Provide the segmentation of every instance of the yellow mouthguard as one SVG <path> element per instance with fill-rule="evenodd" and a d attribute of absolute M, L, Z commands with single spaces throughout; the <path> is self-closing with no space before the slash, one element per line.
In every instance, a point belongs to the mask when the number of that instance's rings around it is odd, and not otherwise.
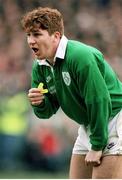
<path fill-rule="evenodd" d="M 38 86 L 38 88 L 42 94 L 47 93 L 48 93 L 48 89 L 43 89 L 44 84 L 42 83 L 41 82 Z"/>

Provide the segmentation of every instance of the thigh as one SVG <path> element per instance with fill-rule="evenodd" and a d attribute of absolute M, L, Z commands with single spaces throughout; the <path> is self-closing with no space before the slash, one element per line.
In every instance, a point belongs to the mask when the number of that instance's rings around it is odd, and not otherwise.
<path fill-rule="evenodd" d="M 114 170 L 112 177 L 114 179 L 122 179 L 122 155 L 120 155 L 116 157 L 115 169 Z"/>
<path fill-rule="evenodd" d="M 92 174 L 92 167 L 90 166 L 86 166 L 85 163 L 85 155 L 75 154 L 73 154 L 71 158 L 70 169 L 69 178 L 72 179 L 88 179 L 90 178 L 91 180 Z"/>
<path fill-rule="evenodd" d="M 92 176 L 93 179 L 113 179 L 122 178 L 122 156 L 112 155 L 108 155 L 110 156 L 104 156 L 102 159 L 101 165 L 96 167 L 93 167 L 93 171 Z"/>

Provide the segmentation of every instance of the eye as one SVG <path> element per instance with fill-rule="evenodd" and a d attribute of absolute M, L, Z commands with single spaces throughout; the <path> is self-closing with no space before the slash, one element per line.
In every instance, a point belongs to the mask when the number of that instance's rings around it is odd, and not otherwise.
<path fill-rule="evenodd" d="M 27 33 L 27 36 L 30 36 L 30 33 Z"/>
<path fill-rule="evenodd" d="M 33 35 L 33 36 L 38 37 L 38 36 L 42 36 L 42 33 L 38 32 L 34 32 Z"/>
<path fill-rule="evenodd" d="M 35 36 L 40 36 L 40 33 L 36 32 L 32 34 Z"/>

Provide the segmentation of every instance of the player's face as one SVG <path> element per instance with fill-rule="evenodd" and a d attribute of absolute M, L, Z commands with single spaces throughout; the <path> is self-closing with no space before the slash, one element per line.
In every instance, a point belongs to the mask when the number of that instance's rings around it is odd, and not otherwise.
<path fill-rule="evenodd" d="M 37 28 L 39 29 L 36 29 L 31 32 L 27 33 L 27 41 L 30 47 L 34 53 L 37 58 L 41 60 L 42 59 L 53 59 L 55 55 L 56 47 L 56 38 L 55 34 L 51 35 L 49 35 L 48 31 L 44 30 L 40 29 L 42 28 Z"/>

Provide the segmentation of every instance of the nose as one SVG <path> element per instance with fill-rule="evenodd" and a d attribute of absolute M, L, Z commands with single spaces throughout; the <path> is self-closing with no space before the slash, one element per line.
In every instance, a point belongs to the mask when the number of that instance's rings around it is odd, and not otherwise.
<path fill-rule="evenodd" d="M 28 44 L 31 45 L 35 44 L 36 43 L 35 38 L 31 35 L 30 34 L 27 38 Z"/>

